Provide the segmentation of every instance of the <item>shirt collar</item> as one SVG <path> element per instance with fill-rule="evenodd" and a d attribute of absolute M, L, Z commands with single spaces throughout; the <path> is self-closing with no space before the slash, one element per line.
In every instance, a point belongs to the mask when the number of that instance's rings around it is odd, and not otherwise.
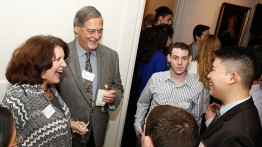
<path fill-rule="evenodd" d="M 226 105 L 222 105 L 220 109 L 220 114 L 221 116 L 232 108 L 241 103 L 249 99 L 250 97 L 251 96 L 248 97 L 241 100 L 236 101 L 232 103 Z"/>
<path fill-rule="evenodd" d="M 182 81 L 184 82 L 177 87 L 179 87 L 185 85 L 189 86 L 190 88 L 192 84 L 191 82 L 191 78 L 189 74 L 187 72 L 185 81 Z M 165 77 L 164 75 L 164 79 L 165 81 L 169 80 L 173 82 L 171 79 L 171 71 L 170 69 L 168 73 L 167 71 Z"/>

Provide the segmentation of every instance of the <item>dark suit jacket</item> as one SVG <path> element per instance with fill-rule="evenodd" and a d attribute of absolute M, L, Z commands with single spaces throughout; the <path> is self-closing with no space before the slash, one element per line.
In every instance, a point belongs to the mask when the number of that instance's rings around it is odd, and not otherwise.
<path fill-rule="evenodd" d="M 209 147 L 251 147 L 253 146 L 258 147 L 262 147 L 262 129 L 260 123 L 258 112 L 256 108 L 252 99 L 252 98 L 249 99 L 239 104 L 231 109 L 214 122 L 212 122 L 205 132 L 201 135 L 201 138 L 206 146 Z"/>
<path fill-rule="evenodd" d="M 66 60 L 67 66 L 62 74 L 62 79 L 58 86 L 58 90 L 62 98 L 65 102 L 69 108 L 71 112 L 71 118 L 75 120 L 77 119 L 77 112 L 81 110 L 85 110 L 89 112 L 92 117 L 93 132 L 95 141 L 97 147 L 101 147 L 103 145 L 104 141 L 107 124 L 109 120 L 109 116 L 108 111 L 102 112 L 100 107 L 92 107 L 91 99 L 87 95 L 83 83 L 78 56 L 76 46 L 76 39 L 68 44 L 70 48 L 70 52 L 69 56 Z M 119 60 L 117 52 L 103 45 L 99 44 L 96 50 L 97 54 L 98 74 L 98 84 L 97 89 L 103 89 L 103 84 L 108 83 L 112 83 L 112 89 L 116 90 L 115 105 L 116 109 L 120 102 L 122 97 L 123 91 L 123 87 L 121 83 L 119 68 Z"/>

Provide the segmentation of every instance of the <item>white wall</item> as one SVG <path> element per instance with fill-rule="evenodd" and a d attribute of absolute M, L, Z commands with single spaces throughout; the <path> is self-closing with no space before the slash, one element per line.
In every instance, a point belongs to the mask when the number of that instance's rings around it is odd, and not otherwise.
<path fill-rule="evenodd" d="M 116 112 L 110 114 L 110 120 L 105 143 L 105 147 L 115 147 L 120 146 L 125 115 L 132 77 L 137 45 L 144 8 L 145 0 L 111 0 L 107 1 L 103 0 L 42 0 L 0 0 L 0 41 L 1 39 L 0 48 L 0 103 L 4 95 L 9 86 L 9 85 L 5 78 L 5 69 L 12 53 L 15 48 L 27 39 L 33 35 L 42 34 L 49 34 L 57 36 L 68 42 L 74 39 L 73 28 L 73 19 L 75 14 L 78 9 L 86 5 L 93 5 L 102 13 L 104 20 L 104 31 L 102 40 L 102 44 L 106 45 L 118 52 L 120 60 L 120 69 L 121 77 L 125 90 L 124 97 L 121 105 Z"/>
<path fill-rule="evenodd" d="M 180 11 L 182 11 L 180 19 L 176 20 L 175 21 L 175 29 L 174 40 L 177 41 L 182 41 L 188 44 L 192 42 L 193 41 L 193 37 L 192 33 L 194 28 L 197 24 L 204 24 L 210 26 L 210 33 L 212 34 L 215 32 L 217 21 L 219 15 L 220 7 L 221 7 L 223 2 L 239 5 L 252 8 L 251 9 L 251 14 L 247 25 L 246 30 L 242 43 L 242 45 L 247 45 L 250 36 L 249 31 L 250 26 L 252 21 L 253 15 L 255 9 L 255 5 L 259 2 L 261 3 L 262 0 L 177 0 L 180 5 L 175 8 L 179 9 L 183 9 Z M 178 11 L 180 10 L 175 10 Z"/>

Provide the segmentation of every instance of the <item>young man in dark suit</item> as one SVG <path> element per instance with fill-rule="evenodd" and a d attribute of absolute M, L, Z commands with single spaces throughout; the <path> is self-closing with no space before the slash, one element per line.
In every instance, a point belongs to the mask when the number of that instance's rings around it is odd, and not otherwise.
<path fill-rule="evenodd" d="M 210 79 L 210 95 L 220 100 L 223 104 L 218 112 L 216 113 L 209 106 L 207 110 L 208 115 L 210 111 L 214 113 L 213 114 L 217 114 L 215 118 L 210 119 L 210 115 L 205 119 L 207 119 L 206 123 L 212 122 L 201 136 L 201 138 L 207 147 L 239 147 L 237 146 L 245 147 L 243 146 L 250 147 L 262 147 L 262 129 L 260 123 L 258 112 L 255 106 L 252 97 L 248 94 L 253 81 L 255 73 L 254 64 L 254 57 L 249 49 L 238 47 L 231 47 L 229 48 L 225 48 L 215 51 L 216 58 L 213 64 L 212 70 L 207 77 Z"/>

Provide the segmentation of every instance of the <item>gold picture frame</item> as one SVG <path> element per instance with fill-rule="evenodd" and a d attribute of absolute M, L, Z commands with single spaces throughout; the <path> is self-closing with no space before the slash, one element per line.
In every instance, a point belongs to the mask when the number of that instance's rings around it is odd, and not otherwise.
<path fill-rule="evenodd" d="M 249 17 L 251 12 L 251 8 L 232 4 L 228 3 L 223 3 L 221 7 L 220 11 L 215 32 L 215 35 L 219 37 L 221 42 L 221 46 L 223 47 L 230 46 L 240 46 L 242 42 L 246 28 Z"/>

